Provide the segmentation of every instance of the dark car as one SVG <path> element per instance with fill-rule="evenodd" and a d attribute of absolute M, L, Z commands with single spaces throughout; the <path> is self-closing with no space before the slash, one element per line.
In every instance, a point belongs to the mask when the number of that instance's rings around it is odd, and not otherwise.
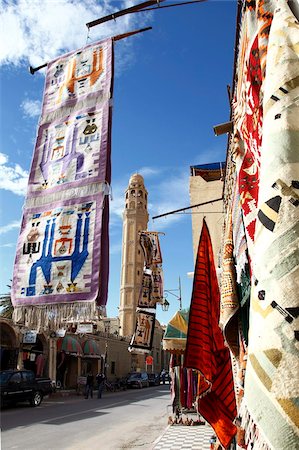
<path fill-rule="evenodd" d="M 160 383 L 160 377 L 158 373 L 148 373 L 148 377 L 149 383 L 150 386 L 159 385 Z"/>
<path fill-rule="evenodd" d="M 127 387 L 136 387 L 138 388 L 147 387 L 149 386 L 149 382 L 148 375 L 146 372 L 136 372 L 134 373 L 130 373 L 127 380 Z"/>
<path fill-rule="evenodd" d="M 20 402 L 29 401 L 31 406 L 39 406 L 44 396 L 51 393 L 53 390 L 52 381 L 48 378 L 36 378 L 34 372 L 27 370 L 8 370 L 0 372 L 1 405 L 12 403 L 14 404 Z"/>

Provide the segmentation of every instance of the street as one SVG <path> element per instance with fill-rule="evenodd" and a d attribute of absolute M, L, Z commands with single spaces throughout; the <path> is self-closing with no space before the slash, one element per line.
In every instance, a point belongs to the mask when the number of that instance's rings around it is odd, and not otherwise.
<path fill-rule="evenodd" d="M 64 397 L 45 398 L 40 407 L 33 408 L 25 403 L 17 406 L 4 408 L 1 415 L 1 436 L 2 450 L 20 449 L 25 450 L 85 450 L 150 449 L 155 441 L 163 432 L 167 426 L 168 406 L 171 402 L 170 397 L 169 384 L 140 389 L 133 389 L 112 393 L 105 393 L 101 399 L 97 399 L 95 391 L 93 399 L 86 399 L 82 396 L 73 395 Z"/>

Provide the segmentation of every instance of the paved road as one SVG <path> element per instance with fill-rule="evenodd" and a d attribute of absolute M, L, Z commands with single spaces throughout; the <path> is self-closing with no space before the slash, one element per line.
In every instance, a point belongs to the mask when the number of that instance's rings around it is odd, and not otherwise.
<path fill-rule="evenodd" d="M 93 398 L 87 400 L 83 397 L 74 396 L 51 399 L 45 399 L 40 407 L 34 409 L 26 404 L 4 409 L 1 416 L 1 434 L 2 450 L 20 449 L 25 450 L 115 450 L 123 449 L 147 450 L 152 448 L 154 443 L 167 427 L 168 406 L 170 402 L 169 385 L 163 385 L 137 390 L 130 390 L 104 394 L 102 399 Z"/>

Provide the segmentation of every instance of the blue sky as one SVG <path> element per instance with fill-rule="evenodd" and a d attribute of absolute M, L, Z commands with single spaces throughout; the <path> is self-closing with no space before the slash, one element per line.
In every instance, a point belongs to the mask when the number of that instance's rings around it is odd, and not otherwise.
<path fill-rule="evenodd" d="M 115 43 L 115 69 L 112 135 L 112 184 L 113 196 L 110 219 L 110 278 L 107 311 L 109 316 L 116 316 L 119 303 L 119 290 L 121 259 L 122 215 L 124 204 L 124 193 L 131 175 L 137 171 L 143 175 L 149 195 L 149 229 L 166 233 L 161 238 L 165 289 L 177 289 L 180 275 L 182 288 L 183 307 L 189 307 L 193 281 L 187 277 L 187 272 L 193 272 L 193 257 L 190 213 L 173 215 L 153 221 L 152 217 L 172 210 L 189 206 L 189 166 L 225 160 L 226 136 L 214 137 L 213 125 L 229 120 L 229 106 L 226 86 L 232 82 L 236 8 L 235 1 L 208 1 L 203 3 L 126 16 L 91 29 L 88 42 L 152 25 L 153 30 Z M 29 64 L 36 66 L 48 61 L 63 53 L 84 46 L 87 40 L 86 22 L 139 2 L 76 0 L 24 0 L 12 2 L 0 0 L 0 62 L 1 68 L 0 91 L 1 102 L 0 133 L 0 246 L 1 269 L 0 293 L 7 292 L 12 274 L 16 245 L 37 129 L 44 84 L 44 74 L 40 71 L 32 77 L 27 70 Z M 178 300 L 169 294 L 170 307 L 168 312 L 162 312 L 161 307 L 157 306 L 157 319 L 166 324 L 178 308 Z"/>

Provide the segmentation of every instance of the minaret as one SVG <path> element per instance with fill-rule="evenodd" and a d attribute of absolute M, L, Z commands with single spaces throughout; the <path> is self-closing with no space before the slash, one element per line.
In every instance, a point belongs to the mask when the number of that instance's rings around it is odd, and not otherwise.
<path fill-rule="evenodd" d="M 145 189 L 143 177 L 139 174 L 135 174 L 130 177 L 129 185 L 125 193 L 125 209 L 123 215 L 122 261 L 121 274 L 119 315 L 120 323 L 120 335 L 125 336 L 132 336 L 135 330 L 135 325 L 136 309 L 139 292 L 141 287 L 144 259 L 143 252 L 139 243 L 139 232 L 147 229 L 148 222 L 147 199 L 147 190 Z"/>

